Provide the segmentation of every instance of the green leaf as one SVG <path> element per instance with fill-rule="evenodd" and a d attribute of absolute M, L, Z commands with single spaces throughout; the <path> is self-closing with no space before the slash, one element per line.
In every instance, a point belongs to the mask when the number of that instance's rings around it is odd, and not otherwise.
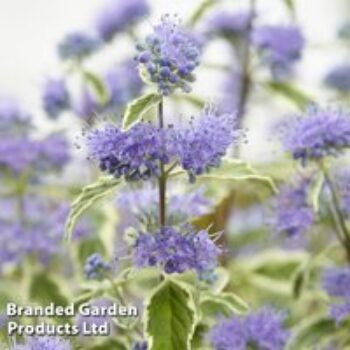
<path fill-rule="evenodd" d="M 246 260 L 241 260 L 241 264 L 243 264 L 245 269 L 261 275 L 275 279 L 282 280 L 290 280 L 294 274 L 301 264 L 305 264 L 308 260 L 308 254 L 301 252 L 296 252 L 287 254 L 282 250 L 268 250 Z"/>
<path fill-rule="evenodd" d="M 309 319 L 301 323 L 292 333 L 293 335 L 286 349 L 289 350 L 295 350 L 312 349 L 315 344 L 319 344 L 321 340 L 332 335 L 336 330 L 336 326 L 334 320 L 332 320 L 323 316 L 317 316 L 311 320 Z"/>
<path fill-rule="evenodd" d="M 309 269 L 310 268 L 309 264 L 303 264 L 296 272 L 293 278 L 292 290 L 294 298 L 298 299 L 299 298 L 306 287 L 308 283 L 309 279 L 310 272 Z"/>
<path fill-rule="evenodd" d="M 29 292 L 30 299 L 39 303 L 42 305 L 48 305 L 52 302 L 60 306 L 68 306 L 68 300 L 66 296 L 64 296 L 60 287 L 60 284 L 51 277 L 44 273 L 41 272 L 36 274 L 32 277 L 30 285 Z"/>
<path fill-rule="evenodd" d="M 91 72 L 85 71 L 83 73 L 84 78 L 86 81 L 92 88 L 98 98 L 100 103 L 104 105 L 108 100 L 108 93 L 104 84 L 100 78 L 95 74 Z"/>
<path fill-rule="evenodd" d="M 146 324 L 146 331 L 149 337 L 150 343 L 150 350 L 185 350 L 190 349 L 190 342 L 194 332 L 195 320 L 195 314 L 192 297 L 188 290 L 178 283 L 169 279 L 163 282 L 159 288 L 155 291 L 148 304 L 146 312 L 147 317 Z"/>
<path fill-rule="evenodd" d="M 123 129 L 125 130 L 129 128 L 139 121 L 140 121 L 144 114 L 148 112 L 150 108 L 158 104 L 161 100 L 161 96 L 157 94 L 153 93 L 149 93 L 136 99 L 129 103 L 125 112 L 123 122 Z"/>
<path fill-rule="evenodd" d="M 232 313 L 236 314 L 240 314 L 244 313 L 250 309 L 246 302 L 234 293 L 222 293 L 217 295 L 208 293 L 201 297 L 200 305 L 201 309 L 204 316 L 211 317 L 216 317 L 222 315 L 226 316 L 230 316 Z"/>
<path fill-rule="evenodd" d="M 295 13 L 295 7 L 294 0 L 284 0 L 285 4 L 290 12 L 294 15 Z"/>
<path fill-rule="evenodd" d="M 198 7 L 194 12 L 189 20 L 189 25 L 193 26 L 198 23 L 205 14 L 217 1 L 218 0 L 203 0 Z"/>
<path fill-rule="evenodd" d="M 195 107 L 202 109 L 205 105 L 205 101 L 201 98 L 197 96 L 195 96 L 191 94 L 176 94 L 178 95 L 173 95 L 172 97 L 174 100 L 185 101 L 194 106 Z"/>
<path fill-rule="evenodd" d="M 66 222 L 65 231 L 65 239 L 70 241 L 76 223 L 81 214 L 93 204 L 98 200 L 104 197 L 110 193 L 115 187 L 121 183 L 121 180 L 115 178 L 110 176 L 103 176 L 98 179 L 95 183 L 88 185 L 84 187 L 79 195 L 72 204 L 68 218 Z"/>
<path fill-rule="evenodd" d="M 236 159 L 225 159 L 220 167 L 213 169 L 209 172 L 201 175 L 199 178 L 205 179 L 209 179 L 224 180 L 233 181 L 252 180 L 261 182 L 269 187 L 272 191 L 277 193 L 278 190 L 273 180 L 268 176 L 260 174 L 248 164 L 240 160 Z"/>
<path fill-rule="evenodd" d="M 306 107 L 311 103 L 312 103 L 312 99 L 303 92 L 301 91 L 297 88 L 289 84 L 281 82 L 275 82 L 271 81 L 266 84 L 269 89 L 274 92 L 284 97 L 294 103 L 298 108 L 302 109 Z"/>

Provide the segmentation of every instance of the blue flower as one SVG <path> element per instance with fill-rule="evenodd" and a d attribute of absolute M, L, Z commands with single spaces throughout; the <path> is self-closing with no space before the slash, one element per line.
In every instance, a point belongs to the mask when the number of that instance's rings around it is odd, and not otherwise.
<path fill-rule="evenodd" d="M 49 136 L 44 139 L 40 142 L 40 151 L 36 162 L 36 166 L 41 169 L 46 169 L 46 171 L 53 170 L 59 170 L 68 163 L 70 159 L 70 155 L 69 146 L 66 138 L 62 135 L 57 133 Z"/>
<path fill-rule="evenodd" d="M 252 39 L 254 44 L 262 54 L 264 62 L 269 66 L 275 78 L 279 78 L 289 73 L 293 64 L 300 58 L 302 50 L 304 46 L 304 39 L 299 28 L 294 26 L 266 25 L 268 26 L 259 27 L 254 30 Z"/>
<path fill-rule="evenodd" d="M 209 237 L 208 232 L 204 230 L 197 232 L 191 231 L 184 234 L 171 227 L 164 227 L 154 233 L 140 233 L 134 245 L 133 258 L 136 267 L 160 266 L 167 274 L 180 273 L 193 269 L 197 272 L 200 277 L 206 275 L 206 273 L 213 271 L 216 266 L 217 259 L 221 251 L 212 241 Z"/>
<path fill-rule="evenodd" d="M 69 341 L 61 338 L 48 336 L 38 336 L 34 337 L 28 337 L 26 340 L 24 345 L 20 345 L 15 347 L 14 350 L 72 350 L 72 347 Z"/>
<path fill-rule="evenodd" d="M 339 267 L 337 268 L 329 268 L 324 272 L 323 277 L 323 287 L 329 295 L 334 298 L 335 303 L 331 305 L 330 310 L 330 314 L 333 319 L 335 319 L 338 324 L 349 317 L 350 317 L 350 291 L 349 287 L 350 283 L 350 267 Z"/>
<path fill-rule="evenodd" d="M 138 22 L 149 13 L 149 8 L 146 0 L 130 0 L 126 1 L 122 0 L 109 0 L 104 6 L 98 15 L 96 21 L 96 29 L 99 34 L 103 40 L 108 41 L 112 39 L 116 33 L 118 33 L 128 29 L 128 27 L 134 25 Z"/>
<path fill-rule="evenodd" d="M 277 312 L 269 308 L 265 307 L 252 314 L 249 314 L 246 318 L 245 322 L 245 326 L 249 334 L 248 343 L 256 345 L 259 349 L 274 350 L 284 349 L 286 343 L 289 336 L 289 332 L 284 329 L 283 324 L 285 319 L 285 315 L 281 312 Z"/>
<path fill-rule="evenodd" d="M 281 124 L 281 134 L 284 147 L 292 155 L 295 160 L 300 160 L 304 166 L 309 160 L 319 160 L 328 156 L 336 156 L 350 146 L 350 118 L 347 112 L 337 109 L 323 109 L 313 106 L 306 110 L 303 114 L 290 119 L 286 122 Z"/>
<path fill-rule="evenodd" d="M 124 177 L 127 181 L 146 180 L 154 176 L 158 176 L 160 171 L 159 168 L 159 162 L 168 163 L 174 154 L 171 144 L 167 140 L 165 130 L 157 128 L 151 124 L 141 122 L 125 132 L 112 125 L 108 125 L 102 129 L 96 129 L 87 134 L 87 142 L 90 156 L 98 161 L 101 170 L 113 175 L 117 178 Z"/>
<path fill-rule="evenodd" d="M 45 83 L 42 94 L 43 107 L 49 117 L 56 119 L 61 113 L 70 107 L 70 99 L 68 91 L 65 84 L 64 80 L 60 79 L 56 79 L 50 78 Z"/>
<path fill-rule="evenodd" d="M 21 139 L 11 138 L 2 138 L 0 141 L 0 166 L 5 168 L 16 174 L 20 174 L 21 173 L 38 159 L 38 155 L 40 154 L 40 146 L 37 142 L 30 140 L 26 138 Z"/>
<path fill-rule="evenodd" d="M 264 307 L 255 312 L 244 317 L 234 317 L 229 319 L 225 319 L 219 322 L 209 333 L 209 339 L 215 350 L 247 350 L 251 347 L 258 349 L 271 350 L 282 350 L 284 348 L 289 336 L 289 332 L 285 330 L 283 325 L 285 317 L 283 313 L 277 312 L 270 308 Z"/>
<path fill-rule="evenodd" d="M 65 138 L 62 135 L 54 134 L 42 140 L 34 140 L 26 138 L 10 138 L 8 137 L 0 139 L 0 165 L 11 171 L 13 174 L 18 175 L 31 168 L 33 171 L 33 176 L 42 171 L 54 171 L 59 170 L 67 163 L 70 158 L 68 144 Z"/>
<path fill-rule="evenodd" d="M 220 166 L 221 159 L 225 154 L 228 148 L 233 144 L 238 142 L 242 133 L 237 129 L 236 122 L 236 117 L 234 113 L 226 114 L 220 114 L 217 109 L 210 107 L 206 107 L 198 118 L 192 119 L 189 125 L 179 130 L 175 136 L 180 162 L 182 166 L 189 174 L 191 180 L 194 180 L 195 176 L 199 175 L 210 170 L 210 168 Z"/>
<path fill-rule="evenodd" d="M 30 168 L 31 172 L 27 174 L 35 177 L 43 171 L 53 171 L 60 170 L 68 161 L 70 157 L 69 150 L 69 146 L 67 140 L 60 134 L 53 134 L 43 139 L 32 139 L 29 134 L 32 128 L 30 116 L 20 108 L 17 104 L 10 100 L 0 100 L 0 160 L 1 172 L 5 169 L 13 175 L 19 175 Z"/>
<path fill-rule="evenodd" d="M 209 34 L 214 34 L 228 36 L 233 35 L 237 36 L 245 34 L 247 30 L 252 16 L 250 12 L 236 12 L 232 13 L 228 12 L 217 12 L 209 18 L 206 24 L 206 29 Z"/>
<path fill-rule="evenodd" d="M 344 298 L 350 297 L 350 291 L 349 287 L 350 283 L 350 268 L 346 267 L 340 268 L 330 268 L 325 271 L 323 277 L 323 286 L 324 288 L 330 296 Z"/>
<path fill-rule="evenodd" d="M 73 59 L 76 60 L 80 60 L 92 54 L 99 48 L 100 44 L 99 40 L 95 37 L 90 35 L 83 32 L 76 32 L 68 34 L 59 44 L 58 47 L 58 51 L 59 57 L 63 60 Z"/>
<path fill-rule="evenodd" d="M 308 197 L 309 181 L 304 180 L 293 186 L 286 186 L 281 189 L 275 201 L 274 209 L 274 214 L 272 218 L 271 223 L 277 233 L 285 233 L 289 237 L 297 236 L 308 230 L 312 225 L 314 221 L 314 216 L 313 211 L 308 202 Z"/>
<path fill-rule="evenodd" d="M 1 212 L 6 214 L 0 215 L 0 263 L 1 269 L 9 265 L 19 264 L 27 256 L 37 257 L 39 262 L 45 265 L 54 257 L 64 252 L 60 243 L 62 241 L 64 229 L 64 223 L 69 212 L 69 205 L 66 203 L 57 203 L 47 198 L 30 196 L 24 196 L 22 202 L 21 219 L 17 213 L 17 202 L 15 198 L 11 198 L 7 200 L 3 199 L 0 202 L 0 206 Z M 79 240 L 86 237 L 92 232 L 92 228 L 89 222 L 83 221 L 77 226 L 74 232 L 74 240 Z"/>
<path fill-rule="evenodd" d="M 248 336 L 247 331 L 244 326 L 240 319 L 236 318 L 231 319 L 223 320 L 213 327 L 209 334 L 209 339 L 211 344 L 215 350 L 247 350 L 247 342 Z"/>
<path fill-rule="evenodd" d="M 350 297 L 347 302 L 340 304 L 335 304 L 331 305 L 330 312 L 330 316 L 335 320 L 338 325 L 342 322 L 350 317 Z"/>
<path fill-rule="evenodd" d="M 62 135 L 54 134 L 42 140 L 34 140 L 27 138 L 14 138 L 6 137 L 0 139 L 0 165 L 11 171 L 13 174 L 18 175 L 30 168 L 34 170 L 34 174 L 44 170 L 46 171 L 59 170 L 70 160 L 68 143 Z"/>
<path fill-rule="evenodd" d="M 8 98 L 0 98 L 0 135 L 11 136 L 17 135 L 22 136 L 27 135 L 31 128 L 31 118 L 30 114 L 23 110 L 15 100 Z"/>
<path fill-rule="evenodd" d="M 101 170 L 117 177 L 125 177 L 127 181 L 145 180 L 160 175 L 159 162 L 165 164 L 178 161 L 189 174 L 191 181 L 198 175 L 210 170 L 210 168 L 219 166 L 221 160 L 229 146 L 240 138 L 241 133 L 236 127 L 236 120 L 234 114 L 221 114 L 214 108 L 206 107 L 201 116 L 193 120 L 185 127 L 176 127 L 172 125 L 164 129 L 160 129 L 149 123 L 142 122 L 124 132 L 114 125 L 108 125 L 101 129 L 94 129 L 87 133 L 86 140 L 90 157 L 98 161 Z"/>
<path fill-rule="evenodd" d="M 199 58 L 201 51 L 199 42 L 194 35 L 178 25 L 168 14 L 162 17 L 160 24 L 154 26 L 154 32 L 147 36 L 144 42 L 137 44 L 138 54 L 136 58 L 139 63 L 142 70 L 142 74 L 150 81 L 156 84 L 160 93 L 164 95 L 169 95 L 179 88 L 184 92 L 188 92 L 191 90 L 190 83 L 195 80 L 193 72 L 199 64 Z"/>
<path fill-rule="evenodd" d="M 105 273 L 111 270 L 111 265 L 105 262 L 101 256 L 100 254 L 96 253 L 92 255 L 86 260 L 86 262 L 84 268 L 84 272 L 87 279 L 98 279 L 96 280 L 102 279 Z"/>
<path fill-rule="evenodd" d="M 350 90 L 350 65 L 348 64 L 343 64 L 333 68 L 326 76 L 324 80 L 324 82 L 328 87 L 332 88 L 341 92 L 349 92 Z"/>

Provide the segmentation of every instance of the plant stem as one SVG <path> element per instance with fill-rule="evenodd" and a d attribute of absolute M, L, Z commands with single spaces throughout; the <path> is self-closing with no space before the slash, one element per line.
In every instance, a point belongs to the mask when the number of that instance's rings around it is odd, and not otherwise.
<path fill-rule="evenodd" d="M 331 200 L 330 207 L 332 216 L 336 227 L 337 233 L 338 238 L 345 249 L 347 254 L 348 261 L 350 262 L 350 233 L 346 225 L 345 219 L 342 212 L 337 193 L 335 186 L 332 180 L 326 167 L 323 162 L 319 163 L 320 168 L 324 175 L 326 183 L 330 191 L 331 195 Z"/>
<path fill-rule="evenodd" d="M 237 123 L 233 126 L 239 130 L 242 126 L 251 89 L 251 35 L 253 28 L 256 9 L 256 0 L 250 0 L 249 18 L 245 34 L 245 38 L 242 41 L 242 53 L 240 59 L 240 88 L 238 92 L 239 96 L 237 111 Z M 223 211 L 216 213 L 215 219 L 215 223 L 219 224 L 220 230 L 224 228 L 224 231 L 217 243 L 227 248 L 228 244 L 227 233 L 225 230 L 225 226 L 232 209 L 235 207 L 236 197 L 236 192 L 232 189 L 228 197 L 228 202 Z M 241 145 L 239 142 L 233 149 L 231 154 L 235 157 L 239 157 L 241 150 Z M 227 265 L 228 259 L 224 255 L 221 260 L 223 266 Z"/>
<path fill-rule="evenodd" d="M 111 276 L 108 276 L 107 278 L 109 281 L 112 287 L 116 297 L 120 300 L 117 300 L 125 306 L 127 306 L 127 303 L 122 293 L 120 292 L 118 284 L 116 284 Z"/>
<path fill-rule="evenodd" d="M 255 13 L 256 5 L 256 0 L 250 0 L 250 12 L 249 19 L 246 32 L 246 37 L 243 43 L 241 61 L 241 83 L 239 95 L 238 112 L 238 127 L 242 126 L 242 122 L 245 112 L 245 110 L 250 91 L 251 83 L 250 73 L 251 59 L 251 33 L 253 29 L 253 25 Z"/>
<path fill-rule="evenodd" d="M 166 176 L 165 172 L 164 165 L 161 161 L 160 163 L 160 175 L 158 180 L 159 194 L 159 222 L 161 227 L 165 226 L 166 224 Z M 163 104 L 163 99 L 162 98 L 158 106 L 158 116 L 159 126 L 161 129 L 164 128 Z"/>

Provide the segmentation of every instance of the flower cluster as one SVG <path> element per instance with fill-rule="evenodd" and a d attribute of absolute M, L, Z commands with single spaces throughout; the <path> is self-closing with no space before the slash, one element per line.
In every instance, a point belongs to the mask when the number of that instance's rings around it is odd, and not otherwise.
<path fill-rule="evenodd" d="M 45 83 L 42 93 L 42 97 L 43 107 L 49 117 L 54 118 L 54 119 L 58 117 L 60 113 L 61 113 L 70 107 L 70 99 L 68 91 L 66 86 L 64 80 L 55 78 L 49 78 Z"/>
<path fill-rule="evenodd" d="M 124 132 L 112 125 L 108 125 L 102 130 L 94 130 L 87 135 L 88 143 L 88 147 L 90 156 L 98 160 L 101 170 L 113 175 L 117 178 L 124 177 L 127 181 L 146 180 L 155 175 L 159 175 L 159 162 L 168 163 L 171 155 L 171 151 L 167 144 L 164 131 L 147 123 L 140 123 L 128 130 Z"/>
<path fill-rule="evenodd" d="M 278 78 L 290 72 L 292 64 L 300 58 L 302 50 L 304 46 L 304 39 L 298 27 L 291 26 L 267 25 L 256 29 L 253 33 L 252 39 L 254 44 L 262 54 L 264 62 L 269 66 L 275 78 Z"/>
<path fill-rule="evenodd" d="M 97 17 L 96 22 L 96 30 L 99 34 L 103 40 L 108 41 L 112 39 L 116 33 L 120 32 L 135 24 L 140 21 L 143 17 L 147 16 L 149 12 L 149 8 L 146 0 L 130 0 L 126 1 L 122 0 L 109 0 L 105 5 Z"/>
<path fill-rule="evenodd" d="M 282 130 L 282 141 L 285 149 L 292 154 L 293 158 L 301 161 L 304 166 L 310 160 L 319 160 L 327 156 L 336 156 L 350 146 L 350 119 L 348 114 L 344 111 L 330 108 L 322 109 L 312 105 L 303 115 L 294 117 L 285 123 L 281 124 Z"/>
<path fill-rule="evenodd" d="M 27 135 L 31 127 L 31 117 L 26 111 L 22 110 L 19 106 L 14 100 L 8 99 L 0 99 L 0 135 L 3 136 L 9 135 L 14 136 L 22 136 Z"/>
<path fill-rule="evenodd" d="M 67 163 L 70 157 L 67 141 L 64 137 L 58 134 L 55 134 L 42 140 L 34 140 L 26 138 L 16 138 L 8 137 L 0 139 L 0 167 L 4 167 L 16 174 L 22 173 L 26 169 L 30 167 L 36 171 L 40 170 L 59 169 Z"/>
<path fill-rule="evenodd" d="M 181 273 L 192 269 L 196 271 L 200 277 L 209 273 L 215 268 L 217 259 L 220 253 L 220 250 L 209 237 L 208 232 L 204 230 L 197 232 L 191 231 L 184 234 L 171 227 L 163 227 L 155 233 L 140 233 L 135 243 L 133 255 L 133 259 L 135 266 L 139 267 L 158 266 L 162 267 L 166 273 Z"/>
<path fill-rule="evenodd" d="M 304 180 L 294 186 L 284 186 L 279 193 L 276 199 L 275 205 L 274 216 L 271 221 L 272 226 L 274 227 L 277 233 L 286 233 L 289 238 L 296 236 L 298 236 L 309 229 L 312 225 L 314 221 L 314 216 L 313 211 L 308 202 L 308 197 L 309 181 Z"/>
<path fill-rule="evenodd" d="M 32 139 L 29 134 L 32 128 L 30 116 L 22 111 L 16 103 L 9 101 L 0 101 L 0 172 L 4 169 L 16 175 L 20 174 L 24 171 L 31 168 L 33 175 L 44 170 L 57 170 L 63 167 L 69 161 L 69 147 L 65 138 L 59 134 L 54 134 L 40 140 Z"/>
<path fill-rule="evenodd" d="M 19 345 L 15 346 L 14 350 L 72 350 L 72 347 L 69 341 L 58 337 L 43 336 L 39 337 L 28 337 L 23 345 Z"/>
<path fill-rule="evenodd" d="M 241 134 L 235 127 L 235 116 L 231 114 L 219 114 L 216 109 L 208 107 L 204 109 L 201 116 L 191 121 L 189 125 L 184 127 L 178 127 L 170 126 L 164 129 L 158 128 L 149 123 L 140 123 L 126 131 L 122 131 L 114 125 L 108 125 L 102 129 L 94 129 L 86 135 L 89 155 L 99 162 L 101 170 L 113 175 L 118 178 L 124 176 L 126 180 L 133 181 L 142 179 L 146 180 L 153 176 L 159 176 L 159 162 L 165 164 L 178 161 L 187 172 L 192 180 L 198 175 L 220 165 L 220 161 L 229 146 L 234 142 L 238 140 Z"/>
<path fill-rule="evenodd" d="M 350 90 L 350 65 L 348 64 L 344 64 L 335 67 L 327 74 L 324 80 L 324 82 L 328 87 L 332 88 L 341 92 L 349 92 Z"/>
<path fill-rule="evenodd" d="M 58 254 L 63 252 L 61 242 L 63 237 L 64 227 L 64 223 L 69 211 L 69 205 L 65 203 L 58 204 L 53 201 L 39 197 L 26 196 L 21 199 L 13 198 L 6 200 L 0 202 L 1 213 L 7 213 L 0 216 L 0 267 L 4 269 L 6 265 L 18 264 L 27 256 L 36 256 L 41 263 L 45 264 Z M 91 231 L 91 226 L 86 222 L 81 222 L 76 228 L 74 232 L 74 239 L 80 239 L 89 235 Z M 16 211 L 20 205 L 21 215 L 19 218 Z"/>
<path fill-rule="evenodd" d="M 252 314 L 245 317 L 234 317 L 230 319 L 225 319 L 219 322 L 209 333 L 209 340 L 215 350 L 247 350 L 251 347 L 255 349 L 274 350 L 283 350 L 289 336 L 289 332 L 284 329 L 283 324 L 285 319 L 284 314 L 275 311 L 270 308 L 265 307 Z"/>
<path fill-rule="evenodd" d="M 99 39 L 83 32 L 75 32 L 69 34 L 59 43 L 58 48 L 58 53 L 59 57 L 63 60 L 73 59 L 74 60 L 80 60 L 90 55 L 96 51 L 99 47 L 100 43 Z"/>
<path fill-rule="evenodd" d="M 89 256 L 84 267 L 84 272 L 87 279 L 94 279 L 98 280 L 102 278 L 105 273 L 111 270 L 111 265 L 105 262 L 101 256 L 100 254 L 96 253 L 90 256 Z"/>
<path fill-rule="evenodd" d="M 185 92 L 191 91 L 190 83 L 195 80 L 193 73 L 194 69 L 198 66 L 201 50 L 199 42 L 192 33 L 177 25 L 176 21 L 167 15 L 162 18 L 160 23 L 154 27 L 153 33 L 147 36 L 145 42 L 137 44 L 138 54 L 136 58 L 140 65 L 144 74 L 148 80 L 156 84 L 160 93 L 164 95 L 168 95 L 174 92 L 178 88 Z"/>
<path fill-rule="evenodd" d="M 346 319 L 350 316 L 350 291 L 349 287 L 350 283 L 350 267 L 344 267 L 342 268 L 330 268 L 325 271 L 323 278 L 323 287 L 331 297 L 335 298 L 338 302 L 332 305 L 330 311 L 332 317 L 339 323 Z"/>
<path fill-rule="evenodd" d="M 51 134 L 51 135 L 40 141 L 40 151 L 36 162 L 36 166 L 40 169 L 44 169 L 48 171 L 50 169 L 60 169 L 70 160 L 69 147 L 68 143 L 65 137 L 60 134 Z"/>
<path fill-rule="evenodd" d="M 216 13 L 208 19 L 206 27 L 209 34 L 213 34 L 227 36 L 239 36 L 245 34 L 249 26 L 250 21 L 252 16 L 250 12 L 237 12 L 235 13 L 223 12 Z"/>
<path fill-rule="evenodd" d="M 191 181 L 196 176 L 208 171 L 210 168 L 219 166 L 222 158 L 231 144 L 238 141 L 242 133 L 236 129 L 236 118 L 234 114 L 220 114 L 215 108 L 207 107 L 203 111 L 200 117 L 192 119 L 188 127 L 181 129 L 175 139 L 177 140 L 179 159 L 183 168 L 188 171 Z"/>

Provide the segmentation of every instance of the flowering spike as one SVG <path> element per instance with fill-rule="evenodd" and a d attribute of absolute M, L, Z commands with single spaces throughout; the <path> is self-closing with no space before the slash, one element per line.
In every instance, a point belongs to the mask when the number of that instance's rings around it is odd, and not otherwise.
<path fill-rule="evenodd" d="M 293 64 L 300 58 L 302 50 L 304 46 L 304 39 L 299 28 L 294 26 L 266 25 L 268 26 L 259 27 L 254 30 L 252 39 L 254 44 L 262 54 L 264 61 L 270 68 L 275 78 L 279 78 L 289 73 Z"/>
<path fill-rule="evenodd" d="M 217 258 L 221 252 L 210 239 L 207 231 L 203 230 L 198 232 L 190 232 L 185 235 L 179 232 L 175 229 L 171 227 L 164 227 L 154 233 L 140 233 L 135 243 L 133 260 L 137 267 L 159 266 L 163 268 L 165 272 L 169 274 L 176 273 L 181 273 L 192 269 L 196 270 L 199 276 L 203 277 L 209 272 L 213 271 L 216 265 Z"/>
<path fill-rule="evenodd" d="M 70 99 L 68 91 L 65 84 L 64 80 L 59 79 L 49 78 L 45 83 L 42 94 L 43 107 L 49 117 L 54 119 L 58 117 L 60 113 L 69 108 L 70 104 Z"/>
<path fill-rule="evenodd" d="M 281 131 L 282 141 L 285 149 L 292 154 L 293 158 L 300 161 L 304 165 L 311 160 L 320 160 L 328 156 L 336 156 L 350 146 L 350 118 L 348 113 L 342 110 L 328 108 L 322 109 L 316 106 L 312 106 L 307 109 L 303 115 L 298 115 L 281 124 Z"/>
<path fill-rule="evenodd" d="M 194 36 L 194 35 L 178 25 L 176 16 L 173 18 L 168 15 L 161 17 L 161 22 L 155 26 L 152 34 L 148 35 L 143 43 L 140 43 L 136 46 L 138 53 L 136 58 L 144 72 L 150 81 L 156 84 L 160 93 L 165 96 L 172 94 L 178 87 L 184 92 L 189 92 L 191 88 L 190 84 L 195 78 L 193 74 L 194 69 L 199 65 L 200 47 L 198 40 Z"/>
<path fill-rule="evenodd" d="M 275 311 L 268 307 L 264 307 L 255 312 L 244 317 L 235 317 L 221 321 L 209 332 L 209 339 L 215 350 L 244 350 L 249 349 L 251 345 L 253 348 L 271 350 L 280 350 L 284 349 L 289 333 L 284 329 L 283 324 L 285 318 L 283 314 Z"/>
<path fill-rule="evenodd" d="M 63 60 L 74 59 L 79 60 L 84 58 L 90 55 L 98 49 L 100 45 L 100 41 L 95 37 L 87 34 L 83 32 L 75 32 L 67 35 L 59 44 L 57 49 L 59 57 Z"/>

